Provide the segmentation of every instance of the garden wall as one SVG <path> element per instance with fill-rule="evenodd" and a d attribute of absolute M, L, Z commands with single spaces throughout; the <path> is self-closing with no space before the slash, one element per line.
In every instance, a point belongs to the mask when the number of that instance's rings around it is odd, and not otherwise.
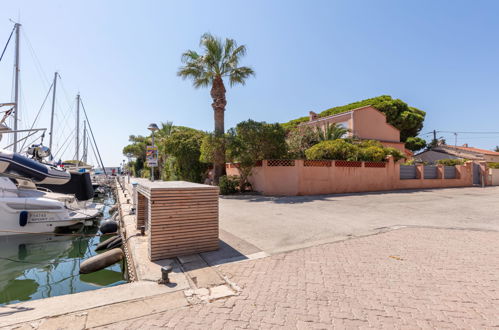
<path fill-rule="evenodd" d="M 490 168 L 489 171 L 490 179 L 491 181 L 491 185 L 498 186 L 499 186 L 499 169 L 494 169 Z"/>
<path fill-rule="evenodd" d="M 424 179 L 424 165 L 416 165 L 416 179 L 401 179 L 400 172 L 400 165 L 391 158 L 386 162 L 360 162 L 317 160 L 313 161 L 307 160 L 265 160 L 253 169 L 249 180 L 254 190 L 266 195 L 283 195 L 288 196 L 361 192 L 407 189 L 440 188 L 472 186 L 472 163 L 468 162 L 464 165 L 458 165 L 452 178 L 445 178 L 445 171 L 442 165 L 437 166 L 435 179 Z M 227 164 L 227 175 L 240 175 L 236 164 Z"/>

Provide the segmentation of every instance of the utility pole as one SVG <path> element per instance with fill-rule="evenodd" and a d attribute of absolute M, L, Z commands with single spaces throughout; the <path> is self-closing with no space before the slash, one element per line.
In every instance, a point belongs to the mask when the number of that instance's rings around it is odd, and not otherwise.
<path fill-rule="evenodd" d="M 86 127 L 86 120 L 84 120 L 83 140 L 83 153 L 82 160 L 86 165 L 87 161 L 87 144 Z"/>
<path fill-rule="evenodd" d="M 433 130 L 433 140 L 436 141 L 437 140 L 436 137 L 436 130 Z"/>
<path fill-rule="evenodd" d="M 54 114 L 55 110 L 56 94 L 56 86 L 58 73 L 56 72 L 54 73 L 53 88 L 52 102 L 51 115 L 50 127 L 49 138 L 49 148 L 52 152 L 53 140 L 53 134 Z"/>
<path fill-rule="evenodd" d="M 17 153 L 17 146 L 18 138 L 17 134 L 18 126 L 19 99 L 19 84 L 20 62 L 19 58 L 20 48 L 20 28 L 21 24 L 15 22 L 15 29 L 16 33 L 15 38 L 16 42 L 15 43 L 15 70 L 14 95 L 15 99 L 14 101 L 15 105 L 14 120 L 14 126 L 13 124 L 14 132 L 14 138 L 13 151 Z"/>
<path fill-rule="evenodd" d="M 76 111 L 76 154 L 77 168 L 79 165 L 80 158 L 79 155 L 79 115 L 80 99 L 80 95 L 78 92 L 76 99 L 77 104 Z"/>

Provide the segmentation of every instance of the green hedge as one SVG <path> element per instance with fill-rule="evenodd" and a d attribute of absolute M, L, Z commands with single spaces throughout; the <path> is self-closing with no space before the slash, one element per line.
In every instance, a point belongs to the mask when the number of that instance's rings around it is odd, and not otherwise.
<path fill-rule="evenodd" d="M 487 167 L 495 169 L 499 169 L 499 162 L 491 162 L 486 164 L 489 166 Z"/>
<path fill-rule="evenodd" d="M 442 164 L 440 165 L 448 166 L 463 165 L 465 162 L 465 160 L 461 159 L 441 159 L 437 161 L 437 164 Z"/>
<path fill-rule="evenodd" d="M 394 148 L 389 148 L 383 147 L 379 141 L 370 140 L 362 141 L 358 143 L 353 142 L 347 139 L 338 139 L 336 140 L 323 141 L 313 146 L 305 151 L 306 158 L 310 160 L 336 160 L 359 161 L 385 161 L 388 155 L 392 155 L 395 161 L 405 158 L 405 154 Z"/>

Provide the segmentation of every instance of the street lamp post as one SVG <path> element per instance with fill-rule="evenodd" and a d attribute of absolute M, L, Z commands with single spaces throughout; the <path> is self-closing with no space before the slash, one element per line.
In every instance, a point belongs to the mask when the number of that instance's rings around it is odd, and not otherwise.
<path fill-rule="evenodd" d="M 152 144 L 153 150 L 155 145 L 154 140 L 154 132 L 158 130 L 160 130 L 159 129 L 157 125 L 158 124 L 152 123 L 148 126 L 148 130 L 152 131 L 151 132 L 152 140 Z M 151 181 L 154 181 L 154 166 L 152 166 L 151 169 Z"/>

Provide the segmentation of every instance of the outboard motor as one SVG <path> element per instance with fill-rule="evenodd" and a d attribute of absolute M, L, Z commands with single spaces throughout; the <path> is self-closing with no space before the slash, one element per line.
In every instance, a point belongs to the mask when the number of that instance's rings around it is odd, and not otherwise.
<path fill-rule="evenodd" d="M 33 144 L 30 148 L 29 146 L 27 153 L 35 160 L 42 162 L 43 158 L 49 157 L 51 155 L 51 151 L 48 147 L 44 146 L 41 144 Z"/>

